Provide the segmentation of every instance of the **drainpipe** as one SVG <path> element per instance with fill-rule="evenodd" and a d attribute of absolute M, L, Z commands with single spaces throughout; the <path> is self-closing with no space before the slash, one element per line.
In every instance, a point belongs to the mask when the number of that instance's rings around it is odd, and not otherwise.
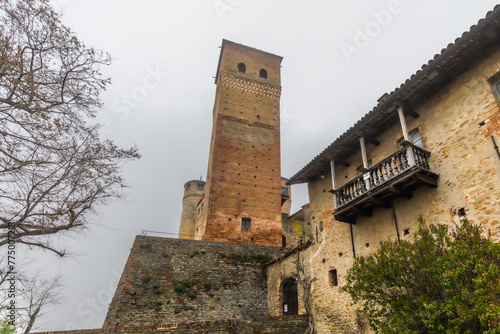
<path fill-rule="evenodd" d="M 351 239 L 353 255 L 354 259 L 356 259 L 356 255 L 354 242 L 353 231 L 353 224 L 349 224 L 350 226 Z"/>
<path fill-rule="evenodd" d="M 396 213 L 395 211 L 394 200 L 392 200 L 391 203 L 392 211 L 397 234 L 398 244 L 400 244 L 401 240 L 400 241 L 400 236 L 398 224 Z"/>
<path fill-rule="evenodd" d="M 500 160 L 500 153 L 499 148 L 496 143 L 494 136 L 492 134 L 491 138 L 494 145 L 494 147 L 496 151 L 499 158 Z"/>

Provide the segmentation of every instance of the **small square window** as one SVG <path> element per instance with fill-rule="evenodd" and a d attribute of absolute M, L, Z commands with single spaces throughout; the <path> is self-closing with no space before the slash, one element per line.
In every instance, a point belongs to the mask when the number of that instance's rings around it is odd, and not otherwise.
<path fill-rule="evenodd" d="M 198 191 L 199 190 L 203 190 L 204 188 L 204 184 L 202 183 L 198 183 L 197 186 Z"/>
<path fill-rule="evenodd" d="M 423 148 L 423 145 L 421 136 L 418 128 L 416 128 L 409 132 L 410 141 L 416 146 Z M 397 140 L 397 144 L 398 148 L 401 148 L 403 146 L 404 140 L 404 136 Z"/>
<path fill-rule="evenodd" d="M 251 222 L 251 218 L 242 218 L 241 226 L 241 230 L 244 231 L 250 231 Z"/>

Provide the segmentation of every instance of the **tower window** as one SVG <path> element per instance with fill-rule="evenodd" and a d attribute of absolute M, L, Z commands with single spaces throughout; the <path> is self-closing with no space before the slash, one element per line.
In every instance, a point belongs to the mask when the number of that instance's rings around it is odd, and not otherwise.
<path fill-rule="evenodd" d="M 338 284 L 337 270 L 335 269 L 333 269 L 329 271 L 329 281 L 331 286 L 337 286 Z"/>
<path fill-rule="evenodd" d="M 204 184 L 202 183 L 198 183 L 197 186 L 198 191 L 199 190 L 203 190 L 204 188 Z"/>
<path fill-rule="evenodd" d="M 246 65 L 243 63 L 239 63 L 237 66 L 237 71 L 242 73 L 246 73 Z"/>
<path fill-rule="evenodd" d="M 187 183 L 189 184 L 186 184 L 186 191 L 189 191 L 191 187 L 191 183 Z"/>
<path fill-rule="evenodd" d="M 241 226 L 241 230 L 244 231 L 250 231 L 251 219 L 252 218 L 242 218 Z"/>
<path fill-rule="evenodd" d="M 262 78 L 266 78 L 267 80 L 267 71 L 265 69 L 261 69 L 259 73 L 259 76 Z"/>

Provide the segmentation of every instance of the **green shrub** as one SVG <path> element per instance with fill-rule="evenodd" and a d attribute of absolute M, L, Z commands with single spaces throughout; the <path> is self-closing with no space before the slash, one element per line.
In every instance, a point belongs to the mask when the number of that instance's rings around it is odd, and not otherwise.
<path fill-rule="evenodd" d="M 181 309 L 179 308 L 175 308 L 174 311 L 175 314 L 177 314 L 181 312 Z"/>
<path fill-rule="evenodd" d="M 213 283 L 207 282 L 203 284 L 205 285 L 204 286 L 205 292 L 209 292 L 211 290 L 212 284 Z"/>
<path fill-rule="evenodd" d="M 142 280 L 143 283 L 147 283 L 151 281 L 153 277 L 151 275 L 147 275 L 143 277 Z"/>
<path fill-rule="evenodd" d="M 154 289 L 154 292 L 157 294 L 163 294 L 165 290 L 161 288 L 157 287 L 159 288 Z"/>

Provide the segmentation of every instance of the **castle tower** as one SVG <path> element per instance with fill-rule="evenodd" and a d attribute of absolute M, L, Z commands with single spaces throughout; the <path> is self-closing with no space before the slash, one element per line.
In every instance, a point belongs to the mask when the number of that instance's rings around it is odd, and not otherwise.
<path fill-rule="evenodd" d="M 196 219 L 200 216 L 202 208 L 201 207 L 201 201 L 204 195 L 205 191 L 205 182 L 200 180 L 193 180 L 185 183 L 184 188 L 183 202 L 182 208 L 181 221 L 179 229 L 179 238 L 184 239 L 194 239 L 195 231 L 195 227 Z"/>
<path fill-rule="evenodd" d="M 204 199 L 205 207 L 202 218 L 195 228 L 202 239 L 226 242 L 272 246 L 282 246 L 281 222 L 280 130 L 280 65 L 282 57 L 228 41 L 223 39 L 215 82 L 217 86 L 213 114 L 213 126 L 207 176 L 206 195 Z"/>

